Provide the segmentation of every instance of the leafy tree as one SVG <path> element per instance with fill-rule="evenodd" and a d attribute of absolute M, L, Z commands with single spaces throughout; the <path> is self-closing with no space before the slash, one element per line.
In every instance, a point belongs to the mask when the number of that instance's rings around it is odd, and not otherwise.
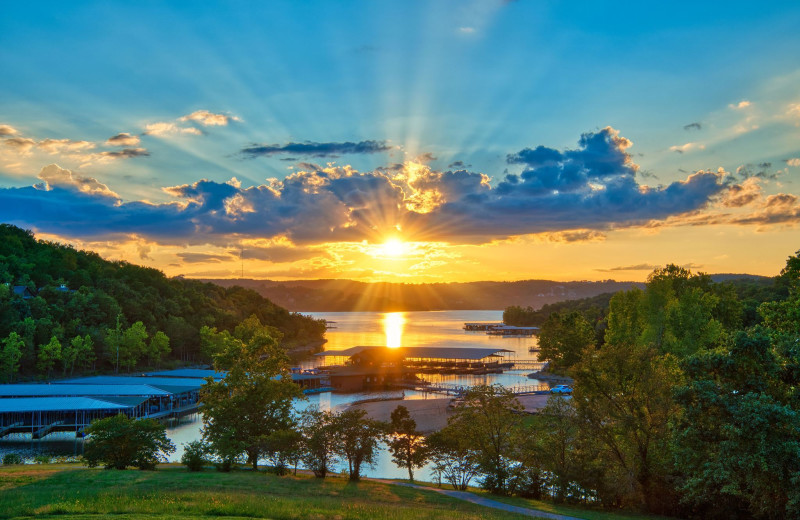
<path fill-rule="evenodd" d="M 175 452 L 175 445 L 167 438 L 165 426 L 154 419 L 132 419 L 123 414 L 93 421 L 85 432 L 90 436 L 85 448 L 84 458 L 90 467 L 102 464 L 108 469 L 123 469 L 132 466 L 142 469 L 152 470 L 160 462 L 166 461 L 166 455 Z"/>
<path fill-rule="evenodd" d="M 5 338 L 0 355 L 0 374 L 7 383 L 13 382 L 14 377 L 17 373 L 19 369 L 19 364 L 23 354 L 24 342 L 17 332 L 12 332 Z"/>
<path fill-rule="evenodd" d="M 426 438 L 426 445 L 428 446 L 430 458 L 433 464 L 433 469 L 455 488 L 462 491 L 467 490 L 469 483 L 479 474 L 479 464 L 477 455 L 470 442 L 455 425 L 451 424 L 436 432 L 429 434 Z"/>
<path fill-rule="evenodd" d="M 208 448 L 201 440 L 196 440 L 188 443 L 184 444 L 184 451 L 181 458 L 181 463 L 185 465 L 190 472 L 197 472 L 202 471 L 204 466 L 207 462 L 205 458 Z"/>
<path fill-rule="evenodd" d="M 669 422 L 679 411 L 672 398 L 672 388 L 681 381 L 681 374 L 674 356 L 661 354 L 654 346 L 638 344 L 621 344 L 608 343 L 599 351 L 587 353 L 571 372 L 576 382 L 572 401 L 580 428 L 580 436 L 604 469 L 601 480 L 586 484 L 601 493 L 601 499 L 608 504 L 625 504 L 635 507 L 646 507 L 650 510 L 662 510 L 662 501 L 670 498 L 670 489 L 665 480 L 669 470 Z"/>
<path fill-rule="evenodd" d="M 302 434 L 295 427 L 273 431 L 264 439 L 263 450 L 270 462 L 276 474 L 282 476 L 288 473 L 290 466 L 294 465 L 295 469 L 300 458 L 302 438 Z"/>
<path fill-rule="evenodd" d="M 145 342 L 148 336 L 146 329 L 141 321 L 137 321 L 123 332 L 119 346 L 119 364 L 126 367 L 129 372 L 135 367 L 139 360 L 146 350 L 146 346 Z"/>
<path fill-rule="evenodd" d="M 169 342 L 169 338 L 163 331 L 157 331 L 150 339 L 146 352 L 149 361 L 152 366 L 156 366 L 161 362 L 162 358 L 170 352 Z"/>
<path fill-rule="evenodd" d="M 513 453 L 516 430 L 522 421 L 519 412 L 522 408 L 512 392 L 499 385 L 473 387 L 464 395 L 463 403 L 448 420 L 448 432 L 462 437 L 475 455 L 479 470 L 483 477 L 483 486 L 493 493 L 506 493 L 509 475 L 510 459 Z"/>
<path fill-rule="evenodd" d="M 38 370 L 45 375 L 46 379 L 49 379 L 51 371 L 53 368 L 56 361 L 61 361 L 61 344 L 56 336 L 52 336 L 48 343 L 40 346 L 37 365 Z"/>
<path fill-rule="evenodd" d="M 539 338 L 539 345 L 541 349 L 540 357 L 549 361 L 549 370 L 556 372 L 562 372 L 576 364 L 585 349 L 594 345 L 595 341 L 595 335 L 594 328 L 583 315 L 578 312 L 574 311 L 564 315 L 557 313 L 551 314 L 542 326 Z"/>
<path fill-rule="evenodd" d="M 347 460 L 349 481 L 360 481 L 360 474 L 363 464 L 372 464 L 379 449 L 379 442 L 385 427 L 379 422 L 366 418 L 366 411 L 359 409 L 348 409 L 333 416 L 332 428 L 336 441 L 336 451 L 342 458 Z"/>
<path fill-rule="evenodd" d="M 408 409 L 399 404 L 391 414 L 391 420 L 389 424 L 387 445 L 392 456 L 392 460 L 397 466 L 407 468 L 409 476 L 409 480 L 414 481 L 413 469 L 423 467 L 428 459 L 424 436 L 416 430 L 416 422 L 410 415 Z"/>
<path fill-rule="evenodd" d="M 292 382 L 288 369 L 288 356 L 272 337 L 262 332 L 254 335 L 245 343 L 239 341 L 233 342 L 226 347 L 230 349 L 216 358 L 215 369 L 229 371 L 224 379 L 219 382 L 209 378 L 201 390 L 203 422 L 203 438 L 217 451 L 227 457 L 245 452 L 253 469 L 257 469 L 258 458 L 264 453 L 265 440 L 275 431 L 290 429 L 293 425 L 292 410 L 292 399 L 304 397 L 300 387 Z"/>
<path fill-rule="evenodd" d="M 800 478 L 800 413 L 789 398 L 799 381 L 784 370 L 785 365 L 797 362 L 786 358 L 772 344 L 767 329 L 757 328 L 750 331 L 738 333 L 730 345 L 697 354 L 683 362 L 689 382 L 676 391 L 677 400 L 684 408 L 674 441 L 676 468 L 683 477 L 682 488 L 685 500 L 706 518 L 791 518 L 800 516 L 800 489 L 797 485 Z"/>
<path fill-rule="evenodd" d="M 558 395 L 552 395 L 548 400 L 546 405 L 535 417 L 534 423 L 528 428 L 530 441 L 528 445 L 522 444 L 524 451 L 529 451 L 528 459 L 534 459 L 527 465 L 536 466 L 550 475 L 550 483 L 553 489 L 553 498 L 557 504 L 569 499 L 569 492 L 573 482 L 585 480 L 584 472 L 591 466 L 581 455 L 579 444 L 579 426 L 574 409 L 568 400 Z"/>
<path fill-rule="evenodd" d="M 312 407 L 303 411 L 300 416 L 300 430 L 302 438 L 300 458 L 307 468 L 313 471 L 316 477 L 325 478 L 331 466 L 337 462 L 336 445 L 336 440 L 334 428 L 334 414 L 329 411 L 322 411 L 315 407 Z"/>

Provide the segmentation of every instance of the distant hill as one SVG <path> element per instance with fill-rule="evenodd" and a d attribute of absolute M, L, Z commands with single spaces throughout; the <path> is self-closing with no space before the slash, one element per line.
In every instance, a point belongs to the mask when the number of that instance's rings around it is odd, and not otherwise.
<path fill-rule="evenodd" d="M 376 283 L 332 279 L 280 281 L 245 279 L 204 279 L 227 288 L 237 285 L 254 290 L 267 299 L 292 311 L 385 311 L 470 310 L 498 310 L 513 306 L 539 308 L 546 304 L 593 297 L 606 293 L 613 293 L 635 287 L 643 288 L 645 283 L 628 281 L 577 281 L 565 282 L 546 280 L 530 280 L 503 282 L 436 283 L 422 284 Z M 735 280 L 749 280 L 757 284 L 770 284 L 772 279 L 762 276 L 743 274 L 718 274 L 711 277 L 716 282 L 725 282 Z"/>
<path fill-rule="evenodd" d="M 549 303 L 595 296 L 600 294 L 627 290 L 634 286 L 643 287 L 640 282 L 594 281 L 560 282 L 545 280 L 532 280 L 505 282 L 438 283 L 430 284 L 369 283 L 347 280 L 309 280 L 279 281 L 242 279 L 209 279 L 204 281 L 216 283 L 224 287 L 237 285 L 254 290 L 277 304 L 293 311 L 408 311 L 431 310 L 492 310 L 503 309 L 511 305 L 530 306 L 536 308 Z"/>

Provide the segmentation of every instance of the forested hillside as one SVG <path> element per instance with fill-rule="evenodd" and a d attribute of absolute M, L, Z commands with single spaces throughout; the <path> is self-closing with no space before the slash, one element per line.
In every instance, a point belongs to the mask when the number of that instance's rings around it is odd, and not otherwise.
<path fill-rule="evenodd" d="M 276 328 L 285 347 L 322 340 L 325 323 L 289 312 L 251 290 L 235 287 L 224 288 L 217 285 L 178 278 L 168 278 L 160 271 L 123 262 L 106 261 L 93 252 L 79 251 L 67 245 L 37 240 L 32 233 L 7 224 L 0 225 L 0 375 L 7 380 L 20 376 L 65 374 L 89 369 L 108 370 L 118 367 L 131 369 L 160 364 L 172 360 L 202 362 L 199 331 L 204 325 L 228 331 L 253 314 L 262 324 Z"/>

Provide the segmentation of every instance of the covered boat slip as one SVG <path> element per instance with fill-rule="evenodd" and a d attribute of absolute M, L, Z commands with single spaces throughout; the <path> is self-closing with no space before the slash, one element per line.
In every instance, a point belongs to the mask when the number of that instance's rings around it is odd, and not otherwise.
<path fill-rule="evenodd" d="M 30 434 L 32 438 L 37 439 L 54 432 L 74 432 L 78 436 L 83 436 L 83 430 L 94 420 L 122 413 L 134 418 L 154 418 L 158 419 L 176 417 L 197 412 L 199 407 L 199 389 L 205 382 L 204 377 L 216 378 L 220 375 L 212 370 L 194 369 L 183 369 L 175 371 L 160 372 L 135 376 L 94 376 L 55 381 L 47 384 L 20 384 L 0 385 L 0 438 L 13 434 Z"/>
<path fill-rule="evenodd" d="M 0 399 L 0 438 L 13 434 L 30 434 L 32 439 L 39 439 L 53 432 L 75 432 L 76 436 L 83 436 L 83 430 L 94 420 L 122 413 L 133 418 L 143 417 L 147 415 L 148 397 L 130 397 L 101 398 L 79 397 L 20 397 Z"/>
<path fill-rule="evenodd" d="M 504 354 L 514 352 L 506 349 L 494 348 L 449 347 L 404 347 L 392 348 L 381 346 L 359 346 L 343 350 L 323 352 L 315 355 L 323 357 L 348 358 L 345 364 L 327 367 L 331 384 L 337 391 L 361 391 L 405 382 L 418 380 L 417 374 L 423 373 L 438 374 L 471 374 L 476 375 L 501 372 L 513 367 L 513 362 L 505 358 Z"/>

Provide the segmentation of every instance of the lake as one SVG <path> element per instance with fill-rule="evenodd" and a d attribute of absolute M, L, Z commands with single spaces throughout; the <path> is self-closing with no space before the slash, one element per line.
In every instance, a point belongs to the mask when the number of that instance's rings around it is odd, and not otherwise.
<path fill-rule="evenodd" d="M 341 350 L 355 346 L 370 345 L 386 345 L 394 347 L 435 346 L 501 348 L 513 351 L 507 355 L 520 359 L 531 359 L 537 355 L 529 353 L 529 348 L 537 344 L 537 338 L 508 338 L 489 336 L 482 332 L 466 332 L 462 329 L 464 322 L 502 322 L 502 311 L 421 311 L 388 313 L 376 312 L 354 312 L 306 313 L 312 316 L 334 322 L 326 333 L 327 343 L 323 346 L 326 351 Z M 526 376 L 527 370 L 475 376 L 453 375 L 424 375 L 425 379 L 436 382 L 440 381 L 462 385 L 499 384 L 508 386 L 536 384 Z M 50 451 L 67 454 L 81 453 L 80 442 L 65 434 L 49 436 L 46 441 L 2 441 L 0 452 Z M 182 444 L 200 438 L 201 421 L 198 414 L 168 423 L 167 434 L 179 449 L 170 457 L 170 461 L 179 461 L 183 451 Z M 336 394 L 328 392 L 309 396 L 306 401 L 297 401 L 295 408 L 299 411 L 309 406 L 318 406 L 322 409 L 339 409 L 356 400 L 374 397 L 375 393 Z M 394 465 L 388 452 L 384 450 L 380 454 L 374 467 L 363 472 L 364 476 L 391 478 L 406 478 L 408 473 Z M 299 364 L 304 368 L 311 368 L 330 361 L 331 358 L 313 356 Z M 405 391 L 405 399 L 438 398 L 442 395 Z M 419 479 L 432 480 L 433 476 L 428 467 L 414 472 Z"/>

